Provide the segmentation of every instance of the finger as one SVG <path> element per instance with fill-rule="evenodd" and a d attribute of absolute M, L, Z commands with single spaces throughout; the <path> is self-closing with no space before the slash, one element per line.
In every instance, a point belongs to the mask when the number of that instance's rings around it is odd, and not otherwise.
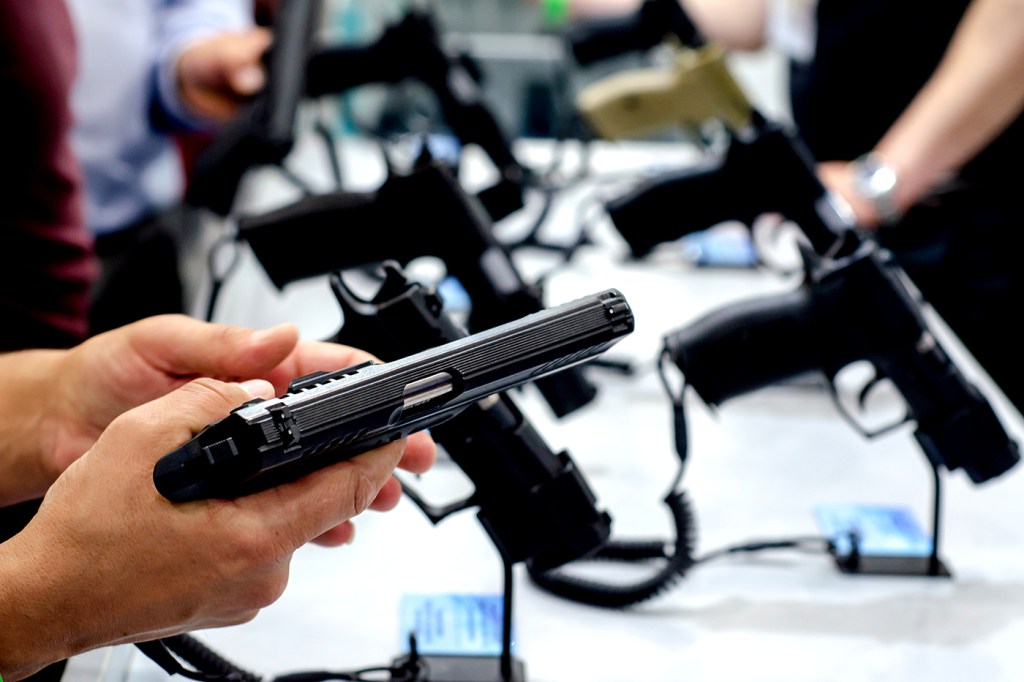
<path fill-rule="evenodd" d="M 328 547 L 335 547 L 349 544 L 354 541 L 355 533 L 355 525 L 350 521 L 345 521 L 313 539 L 312 542 L 318 545 Z"/>
<path fill-rule="evenodd" d="M 130 325 L 127 341 L 132 350 L 153 366 L 170 375 L 186 377 L 205 375 L 228 381 L 258 377 L 279 364 L 292 352 L 298 341 L 298 329 L 292 324 L 283 324 L 260 331 L 244 327 L 203 322 L 183 315 L 160 315 Z"/>
<path fill-rule="evenodd" d="M 402 488 L 397 478 L 391 477 L 380 490 L 370 506 L 370 510 L 382 512 L 389 511 L 395 507 L 400 501 L 402 494 Z"/>
<path fill-rule="evenodd" d="M 225 417 L 235 408 L 254 397 L 264 397 L 272 393 L 272 385 L 262 381 L 251 381 L 244 384 L 232 384 L 209 378 L 200 378 L 189 382 L 164 396 L 122 414 L 100 438 L 120 438 L 122 443 L 130 442 L 137 455 L 131 459 L 151 467 L 158 458 L 185 443 L 210 423 Z M 109 448 L 113 452 L 119 448 Z"/>
<path fill-rule="evenodd" d="M 255 94 L 262 90 L 266 81 L 265 71 L 261 66 L 253 64 L 246 64 L 233 69 L 228 75 L 228 81 L 231 87 L 237 95 L 246 96 Z"/>
<path fill-rule="evenodd" d="M 233 505 L 250 512 L 250 519 L 259 526 L 282 552 L 286 553 L 326 533 L 370 507 L 389 479 L 405 451 L 405 438 L 309 474 L 296 481 L 235 499 Z M 232 384 L 204 377 L 192 381 L 163 397 L 145 404 L 122 415 L 103 437 L 113 437 L 130 429 L 138 432 L 123 440 L 131 440 L 136 451 L 135 461 L 139 466 L 152 467 L 158 458 L 186 442 L 210 423 L 226 416 L 235 408 L 256 395 L 263 398 L 271 387 L 260 381 Z M 382 502 L 389 503 L 390 490 Z"/>
<path fill-rule="evenodd" d="M 295 377 L 304 376 L 317 371 L 331 371 L 375 360 L 374 356 L 362 350 L 341 344 L 327 342 L 303 341 L 295 348 L 294 352 L 280 364 L 261 376 L 272 382 L 280 393 L 286 390 L 289 384 Z"/>
<path fill-rule="evenodd" d="M 286 547 L 297 548 L 368 509 L 388 480 L 401 458 L 404 448 L 404 440 L 399 440 L 349 459 L 310 473 L 295 481 L 236 499 L 235 504 L 249 510 L 261 518 L 263 529 Z"/>
<path fill-rule="evenodd" d="M 262 59 L 263 55 L 270 47 L 273 39 L 273 34 L 270 29 L 263 27 L 254 27 L 238 36 L 238 40 L 234 43 L 235 47 L 235 59 L 240 62 L 257 63 Z"/>
<path fill-rule="evenodd" d="M 237 96 L 250 96 L 262 90 L 266 81 L 266 74 L 261 58 L 270 45 L 272 38 L 270 30 L 257 28 L 239 36 L 231 45 L 231 53 L 224 58 L 225 80 Z"/>
<path fill-rule="evenodd" d="M 306 340 L 299 343 L 292 354 L 285 360 L 277 370 L 286 375 L 300 376 L 316 371 L 331 368 L 340 368 L 362 363 L 368 361 L 378 361 L 373 355 L 363 350 L 346 345 L 331 342 L 311 341 Z"/>
<path fill-rule="evenodd" d="M 427 432 L 423 431 L 412 434 L 408 437 L 405 451 L 399 464 L 400 468 L 415 474 L 425 473 L 433 466 L 436 460 L 437 448 L 435 442 Z"/>

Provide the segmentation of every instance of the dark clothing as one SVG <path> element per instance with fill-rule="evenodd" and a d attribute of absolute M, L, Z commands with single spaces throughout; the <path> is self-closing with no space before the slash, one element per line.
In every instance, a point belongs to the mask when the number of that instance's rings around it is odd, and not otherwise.
<path fill-rule="evenodd" d="M 80 201 L 80 174 L 67 137 L 72 123 L 68 98 L 75 72 L 75 42 L 69 16 L 62 0 L 0 0 L 0 92 L 4 92 L 4 105 L 0 107 L 0 128 L 4 135 L 4 150 L 0 157 L 0 284 L 0 352 L 35 347 L 70 347 L 86 338 L 89 289 L 97 273 L 90 235 L 85 226 Z M 40 501 L 36 500 L 0 510 L 0 542 L 19 531 L 33 515 Z M 61 678 L 66 664 L 61 660 L 27 679 L 37 682 L 55 682 Z"/>
<path fill-rule="evenodd" d="M 157 314 L 186 312 L 182 279 L 179 269 L 179 237 L 191 215 L 185 208 L 169 210 L 158 216 L 146 219 L 137 224 L 96 238 L 96 249 L 101 265 L 101 275 L 94 288 L 90 314 L 90 334 L 97 334 Z"/>
<path fill-rule="evenodd" d="M 920 202 L 896 225 L 879 229 L 879 241 L 890 250 L 921 292 L 1018 410 L 1024 411 L 1024 361 L 1014 322 L 1024 298 L 1024 209 L 1017 196 L 1021 178 L 1019 159 L 1024 157 L 1024 115 L 966 165 L 953 182 Z M 791 99 L 796 127 L 817 161 L 849 161 L 872 149 L 934 72 L 970 0 L 903 1 L 881 0 L 819 0 L 816 52 L 813 62 L 791 68 Z"/>
<path fill-rule="evenodd" d="M 84 224 L 80 199 L 80 174 L 67 137 L 73 121 L 67 100 L 75 72 L 75 42 L 69 16 L 62 0 L 0 0 L 0 89 L 6 102 L 0 109 L 0 128 L 4 135 L 4 150 L 0 157 L 0 175 L 3 179 L 0 201 L 0 351 L 34 347 L 68 347 L 86 338 L 89 289 L 98 269 L 92 253 L 92 239 Z"/>

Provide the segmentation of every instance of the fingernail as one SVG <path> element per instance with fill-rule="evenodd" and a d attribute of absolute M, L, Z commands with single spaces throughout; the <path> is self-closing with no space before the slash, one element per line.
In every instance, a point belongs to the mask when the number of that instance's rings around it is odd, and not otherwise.
<path fill-rule="evenodd" d="M 252 396 L 258 398 L 271 398 L 275 395 L 273 386 L 270 382 L 260 379 L 253 379 L 241 382 L 238 385 Z"/>
<path fill-rule="evenodd" d="M 281 330 L 290 326 L 288 323 L 282 323 L 272 327 L 259 330 L 252 332 L 251 340 L 257 343 L 262 343 L 270 339 L 279 333 Z"/>
<path fill-rule="evenodd" d="M 248 66 L 237 71 L 234 77 L 234 86 L 239 93 L 246 94 L 251 94 L 263 89 L 265 82 L 265 75 L 263 69 L 257 66 Z"/>

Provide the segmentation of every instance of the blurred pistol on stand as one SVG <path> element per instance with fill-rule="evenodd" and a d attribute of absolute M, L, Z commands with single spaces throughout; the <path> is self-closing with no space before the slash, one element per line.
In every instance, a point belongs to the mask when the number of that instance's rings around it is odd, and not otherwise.
<path fill-rule="evenodd" d="M 593 83 L 582 89 L 575 100 L 577 109 L 592 131 L 602 138 L 611 140 L 635 137 L 679 127 L 691 133 L 699 133 L 707 124 L 717 121 L 732 130 L 741 130 L 753 124 L 753 108 L 725 64 L 723 51 L 719 47 L 709 44 L 698 48 L 677 49 L 672 68 L 648 68 L 624 70 Z"/>
<path fill-rule="evenodd" d="M 447 165 L 424 156 L 408 174 L 391 174 L 377 191 L 364 193 L 339 192 L 309 197 L 269 213 L 238 219 L 238 238 L 247 242 L 275 285 L 282 289 L 288 282 L 393 259 L 403 266 L 418 257 L 435 256 L 445 263 L 449 275 L 456 277 L 469 295 L 472 305 L 468 325 L 471 332 L 481 331 L 544 309 L 541 286 L 524 282 L 507 248 L 492 235 L 492 224 L 478 200 L 463 190 Z M 556 415 L 562 417 L 590 402 L 597 392 L 578 366 L 539 380 L 535 383 Z"/>
<path fill-rule="evenodd" d="M 404 491 L 435 525 L 452 513 L 476 506 L 478 519 L 504 558 L 511 562 L 526 561 L 531 570 L 546 571 L 595 552 L 610 537 L 610 515 L 595 508 L 595 496 L 567 452 L 554 453 L 507 393 L 499 393 L 475 404 L 449 420 L 431 429 L 431 435 L 474 484 L 474 491 L 468 499 L 439 508 L 428 504 L 408 485 Z M 343 311 L 343 325 L 331 341 L 364 348 L 387 362 L 465 337 L 467 333 L 449 317 L 436 291 L 407 280 L 394 261 L 384 263 L 385 280 L 370 301 L 356 296 L 337 272 L 331 275 L 331 286 Z M 631 329 L 634 321 L 625 301 L 607 300 L 608 314 L 620 316 L 622 324 Z"/>
<path fill-rule="evenodd" d="M 714 154 L 691 167 L 664 173 L 645 181 L 605 203 L 607 214 L 628 245 L 634 258 L 643 258 L 659 245 L 728 221 L 738 221 L 751 229 L 756 218 L 764 213 L 778 213 L 797 224 L 815 252 L 825 255 L 843 242 L 842 237 L 853 228 L 815 175 L 815 163 L 810 153 L 795 134 L 757 116 L 749 135 L 732 135 L 724 154 Z"/>
<path fill-rule="evenodd" d="M 268 54 L 268 85 L 247 110 L 221 132 L 197 162 L 196 176 L 191 185 L 189 202 L 226 216 L 231 211 L 242 176 L 252 167 L 281 164 L 294 145 L 297 108 L 303 99 L 335 95 L 361 85 L 419 80 L 436 95 L 446 123 L 463 144 L 476 144 L 488 155 L 500 174 L 499 182 L 480 191 L 479 198 L 495 221 L 522 208 L 527 171 L 514 157 L 509 140 L 482 98 L 479 70 L 467 54 L 453 54 L 443 47 L 432 17 L 426 12 L 411 9 L 400 21 L 386 27 L 379 39 L 367 45 L 322 47 L 314 38 L 320 23 L 322 0 L 290 0 L 282 3 L 274 28 L 274 43 Z"/>
<path fill-rule="evenodd" d="M 481 73 L 469 55 L 444 48 L 432 15 L 424 10 L 411 9 L 398 21 L 387 26 L 377 40 L 369 44 L 326 48 L 311 57 L 307 74 L 307 93 L 311 98 L 336 94 L 357 86 L 373 83 L 399 83 L 406 80 L 417 80 L 429 88 L 437 98 L 445 121 L 462 144 L 476 144 L 484 151 L 498 170 L 500 177 L 497 183 L 482 190 L 478 197 L 492 218 L 499 220 L 523 207 L 523 191 L 528 178 L 527 169 L 519 163 L 513 154 L 510 141 L 484 100 L 480 85 Z"/>
<path fill-rule="evenodd" d="M 928 325 L 915 298 L 889 253 L 867 240 L 848 255 L 837 259 L 823 259 L 805 250 L 805 279 L 800 287 L 792 292 L 755 298 L 725 306 L 664 337 L 664 351 L 705 403 L 715 407 L 723 401 L 806 373 L 821 373 L 828 379 L 834 401 L 844 417 L 866 437 L 875 437 L 909 421 L 915 422 L 915 438 L 934 468 L 962 469 L 976 485 L 998 476 L 1016 465 L 1020 458 L 1017 443 L 1009 437 L 985 396 L 965 378 Z M 847 412 L 838 398 L 834 381 L 841 369 L 861 360 L 871 363 L 876 375 L 859 393 L 861 407 L 877 382 L 887 378 L 901 394 L 907 408 L 905 419 L 882 429 L 867 431 Z"/>

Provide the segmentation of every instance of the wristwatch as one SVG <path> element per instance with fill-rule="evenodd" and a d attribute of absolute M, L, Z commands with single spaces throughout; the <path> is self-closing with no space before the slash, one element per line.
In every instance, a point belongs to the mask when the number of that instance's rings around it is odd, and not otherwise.
<path fill-rule="evenodd" d="M 853 186 L 859 197 L 870 203 L 883 224 L 891 224 L 899 221 L 902 215 L 895 201 L 895 194 L 898 182 L 898 176 L 895 170 L 887 164 L 877 152 L 870 152 L 859 157 L 853 161 Z"/>

